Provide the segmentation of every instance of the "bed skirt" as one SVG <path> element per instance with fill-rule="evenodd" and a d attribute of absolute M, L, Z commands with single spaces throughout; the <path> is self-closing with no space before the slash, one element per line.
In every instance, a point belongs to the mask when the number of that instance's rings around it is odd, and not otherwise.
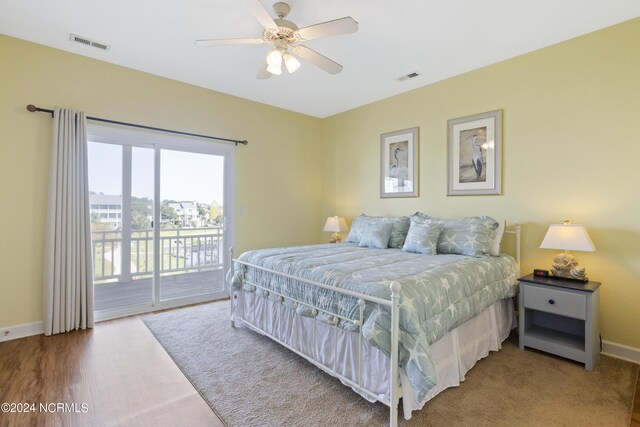
<path fill-rule="evenodd" d="M 332 325 L 307 317 L 298 315 L 295 309 L 274 299 L 260 296 L 253 292 L 244 292 L 235 305 L 231 320 L 238 321 L 243 319 L 277 338 L 345 377 L 355 381 L 357 377 L 359 334 L 342 330 Z M 488 355 L 490 351 L 498 351 L 516 323 L 512 298 L 506 298 L 495 303 L 476 316 L 445 335 L 431 346 L 431 355 L 436 364 L 437 385 L 431 389 L 423 401 L 418 403 L 404 371 L 400 368 L 400 379 L 402 386 L 402 401 L 405 419 L 410 419 L 412 411 L 421 409 L 426 402 L 447 388 L 457 386 L 465 379 L 465 375 L 477 362 Z M 390 367 L 389 358 L 377 348 L 363 341 L 363 386 L 382 397 L 389 398 L 389 377 Z M 371 397 L 359 392 L 366 400 L 373 401 Z"/>

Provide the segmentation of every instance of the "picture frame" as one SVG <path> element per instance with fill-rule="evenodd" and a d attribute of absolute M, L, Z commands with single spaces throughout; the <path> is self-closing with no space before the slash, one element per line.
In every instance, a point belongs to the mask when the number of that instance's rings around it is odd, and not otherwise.
<path fill-rule="evenodd" d="M 463 195 L 500 195 L 502 182 L 501 178 L 502 128 L 502 110 L 497 110 L 449 120 L 448 121 L 448 196 Z"/>
<path fill-rule="evenodd" d="M 380 198 L 418 197 L 419 193 L 418 152 L 419 127 L 415 127 L 408 129 L 382 134 L 380 138 Z"/>

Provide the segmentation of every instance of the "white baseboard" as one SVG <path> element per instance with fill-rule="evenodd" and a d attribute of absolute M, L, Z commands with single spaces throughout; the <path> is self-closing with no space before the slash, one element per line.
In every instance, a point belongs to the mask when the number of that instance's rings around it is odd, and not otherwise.
<path fill-rule="evenodd" d="M 43 321 L 39 321 L 37 322 L 29 323 L 5 327 L 0 327 L 0 342 L 36 335 L 43 334 L 44 330 Z"/>
<path fill-rule="evenodd" d="M 635 363 L 640 364 L 640 349 L 604 340 L 602 342 L 602 349 L 601 354 L 632 362 Z"/>

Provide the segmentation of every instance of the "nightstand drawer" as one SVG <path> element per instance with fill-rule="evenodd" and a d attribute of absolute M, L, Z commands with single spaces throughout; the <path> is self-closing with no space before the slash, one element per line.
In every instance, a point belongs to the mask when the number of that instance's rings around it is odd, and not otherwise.
<path fill-rule="evenodd" d="M 562 316 L 585 320 L 586 318 L 586 296 L 582 294 L 545 288 L 536 286 L 525 285 L 522 290 L 525 294 L 524 307 L 555 314 Z"/>

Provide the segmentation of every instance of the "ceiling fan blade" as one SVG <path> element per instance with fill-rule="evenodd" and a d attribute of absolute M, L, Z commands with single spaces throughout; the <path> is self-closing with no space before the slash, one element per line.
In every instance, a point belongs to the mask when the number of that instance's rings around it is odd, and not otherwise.
<path fill-rule="evenodd" d="M 342 18 L 313 25 L 300 29 L 296 32 L 302 40 L 310 40 L 327 37 L 357 32 L 358 30 L 358 22 L 349 17 Z"/>
<path fill-rule="evenodd" d="M 261 0 L 242 0 L 242 2 L 245 6 L 254 16 L 263 27 L 268 30 L 275 30 L 277 27 L 277 25 L 269 13 L 264 7 L 260 1 Z"/>
<path fill-rule="evenodd" d="M 240 38 L 236 39 L 218 39 L 200 40 L 196 40 L 195 44 L 199 46 L 207 46 L 230 45 L 257 44 L 268 43 L 265 40 L 256 38 Z"/>
<path fill-rule="evenodd" d="M 272 76 L 272 74 L 271 73 L 267 71 L 268 64 L 264 60 L 263 63 L 260 67 L 256 76 L 257 79 L 266 79 Z"/>
<path fill-rule="evenodd" d="M 268 61 L 267 63 L 266 55 L 265 57 L 262 61 L 260 67 L 256 76 L 257 79 L 266 79 L 272 76 L 272 74 L 271 73 L 267 71 L 268 65 Z M 271 51 L 270 50 L 267 54 L 268 57 L 268 55 Z"/>
<path fill-rule="evenodd" d="M 341 72 L 343 68 L 341 65 L 311 49 L 301 45 L 299 45 L 294 48 L 294 53 L 302 58 L 307 61 L 315 65 L 321 69 L 331 74 L 337 74 Z"/>

